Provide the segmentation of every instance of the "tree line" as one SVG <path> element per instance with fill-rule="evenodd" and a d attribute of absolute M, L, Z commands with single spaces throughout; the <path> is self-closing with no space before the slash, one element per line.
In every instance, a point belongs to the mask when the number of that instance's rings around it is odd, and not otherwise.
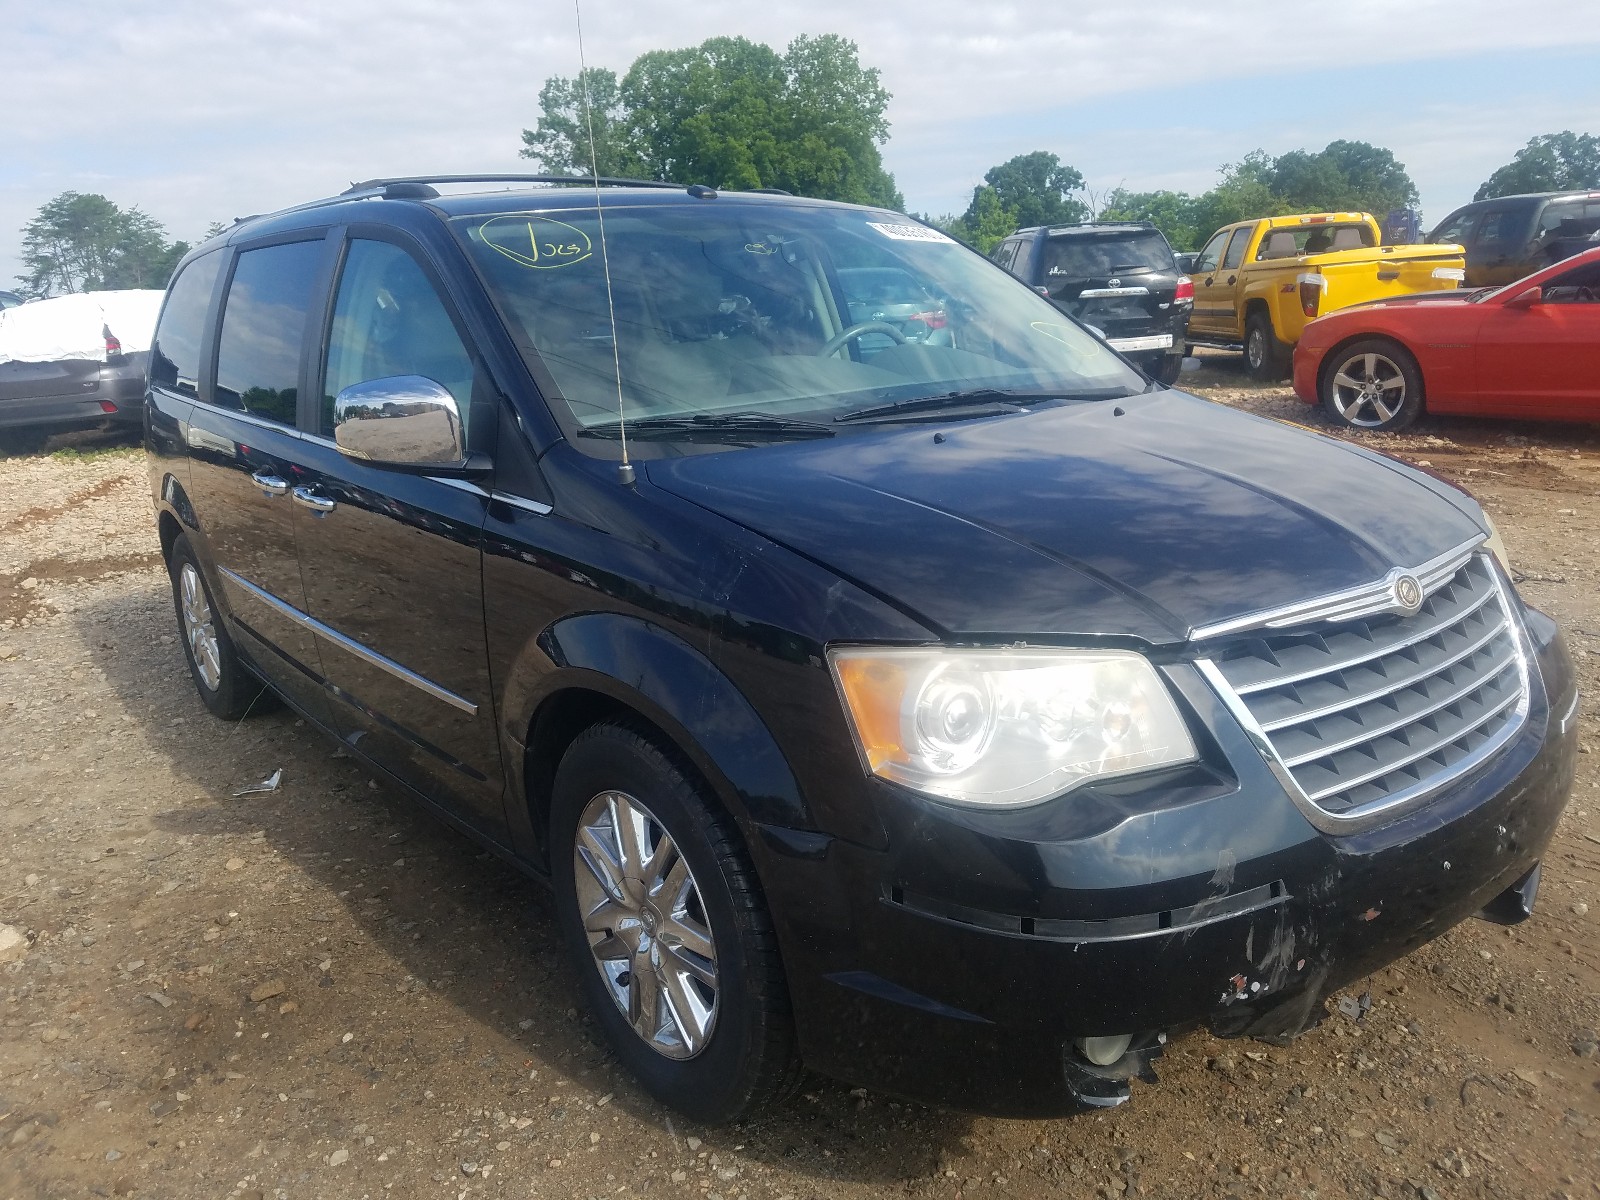
<path fill-rule="evenodd" d="M 668 179 L 734 189 L 771 188 L 807 196 L 901 209 L 904 202 L 881 156 L 889 138 L 888 101 L 878 69 L 861 65 L 856 43 L 836 34 L 794 38 L 782 52 L 742 37 L 716 37 L 691 47 L 643 53 L 621 76 L 602 67 L 544 81 L 535 126 L 522 131 L 520 153 L 548 174 Z M 1235 220 L 1300 211 L 1364 210 L 1379 216 L 1417 204 L 1417 188 L 1391 150 L 1364 142 L 1337 140 L 1318 151 L 1294 150 L 1275 157 L 1258 150 L 1220 168 L 1216 185 L 1202 193 L 1090 189 L 1082 173 L 1048 150 L 1018 155 L 987 170 L 964 213 L 925 218 L 984 252 L 1019 227 L 1091 220 L 1149 220 L 1179 249 L 1193 248 L 1212 231 Z M 23 229 L 21 291 L 32 298 L 98 288 L 163 287 L 189 243 L 168 240 L 164 226 L 137 208 L 122 209 L 104 196 L 66 191 L 47 202 Z M 1567 131 L 1534 137 L 1479 187 L 1475 200 L 1524 192 L 1600 188 L 1600 136 Z"/>

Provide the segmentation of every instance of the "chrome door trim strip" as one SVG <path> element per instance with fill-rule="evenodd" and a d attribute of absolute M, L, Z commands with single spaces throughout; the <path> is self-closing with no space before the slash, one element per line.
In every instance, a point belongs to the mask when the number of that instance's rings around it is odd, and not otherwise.
<path fill-rule="evenodd" d="M 228 581 L 237 585 L 248 595 L 271 608 L 297 624 L 370 664 L 471 716 L 477 716 L 478 705 L 429 680 L 319 621 L 228 569 L 218 567 L 219 571 Z"/>
<path fill-rule="evenodd" d="M 185 397 L 190 402 L 209 413 L 236 420 L 274 432 L 281 434 L 294 440 L 305 440 L 305 433 L 292 425 L 286 425 L 257 416 L 245 410 L 229 408 L 193 397 Z"/>

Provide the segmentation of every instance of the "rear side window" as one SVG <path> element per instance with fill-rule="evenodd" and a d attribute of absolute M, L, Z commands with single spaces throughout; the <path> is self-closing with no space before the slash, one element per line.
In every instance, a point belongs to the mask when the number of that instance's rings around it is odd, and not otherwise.
<path fill-rule="evenodd" d="M 469 414 L 474 364 L 435 288 L 418 263 L 402 248 L 387 242 L 359 239 L 352 241 L 342 273 L 331 329 L 322 411 L 322 432 L 332 432 L 334 397 L 347 386 L 372 380 L 409 375 L 423 376 L 444 386 L 455 398 L 464 428 Z"/>
<path fill-rule="evenodd" d="M 1540 218 L 1536 235 L 1548 240 L 1554 238 L 1586 238 L 1600 230 L 1600 200 L 1575 198 L 1570 200 L 1554 201 L 1546 206 Z"/>
<path fill-rule="evenodd" d="M 1475 245 L 1486 252 L 1511 253 L 1528 240 L 1531 230 L 1531 212 L 1525 206 L 1486 210 L 1481 219 Z"/>
<path fill-rule="evenodd" d="M 1045 245 L 1045 274 L 1052 278 L 1091 280 L 1124 274 L 1175 271 L 1175 262 L 1169 245 L 1159 231 L 1153 229 L 1144 231 L 1123 231 L 1100 233 L 1083 233 L 1049 239 Z"/>
<path fill-rule="evenodd" d="M 1233 235 L 1224 258 L 1222 266 L 1226 270 L 1233 270 L 1240 266 L 1245 256 L 1246 250 L 1254 231 L 1254 226 L 1238 229 Z"/>
<path fill-rule="evenodd" d="M 213 252 L 188 264 L 171 285 L 149 356 L 150 384 L 194 397 L 198 396 L 201 348 L 210 302 L 222 257 L 221 253 Z"/>
<path fill-rule="evenodd" d="M 218 348 L 216 403 L 289 426 L 295 423 L 301 352 L 308 312 L 326 244 L 320 239 L 248 250 L 239 255 L 225 304 Z"/>

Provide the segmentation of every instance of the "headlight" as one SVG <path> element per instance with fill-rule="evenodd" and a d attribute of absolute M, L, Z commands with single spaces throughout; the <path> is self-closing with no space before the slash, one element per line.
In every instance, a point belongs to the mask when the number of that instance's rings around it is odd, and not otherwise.
<path fill-rule="evenodd" d="M 863 762 L 870 772 L 928 794 L 963 803 L 997 807 L 1031 804 L 1090 781 L 1193 760 L 1197 756 L 1188 729 L 1152 665 L 1140 654 L 1119 651 L 1009 650 L 995 651 L 934 648 L 839 647 L 828 655 Z"/>
<path fill-rule="evenodd" d="M 1497 528 L 1487 512 L 1483 511 L 1482 516 L 1489 535 L 1487 541 L 1487 547 L 1498 562 L 1508 577 L 1512 577 L 1512 571 L 1506 549 Z"/>

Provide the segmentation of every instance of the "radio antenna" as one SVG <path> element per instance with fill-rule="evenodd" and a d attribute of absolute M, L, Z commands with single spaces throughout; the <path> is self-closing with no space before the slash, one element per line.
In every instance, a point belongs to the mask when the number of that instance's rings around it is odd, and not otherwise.
<path fill-rule="evenodd" d="M 617 388 L 618 427 L 621 443 L 622 460 L 618 468 L 618 480 L 625 486 L 635 482 L 635 472 L 629 458 L 624 409 L 616 317 L 604 222 L 602 198 L 592 108 L 588 91 L 581 18 L 581 0 L 574 0 L 575 15 L 580 65 L 580 93 L 584 110 L 591 160 L 591 175 L 594 185 L 599 237 L 613 349 L 614 369 Z"/>

